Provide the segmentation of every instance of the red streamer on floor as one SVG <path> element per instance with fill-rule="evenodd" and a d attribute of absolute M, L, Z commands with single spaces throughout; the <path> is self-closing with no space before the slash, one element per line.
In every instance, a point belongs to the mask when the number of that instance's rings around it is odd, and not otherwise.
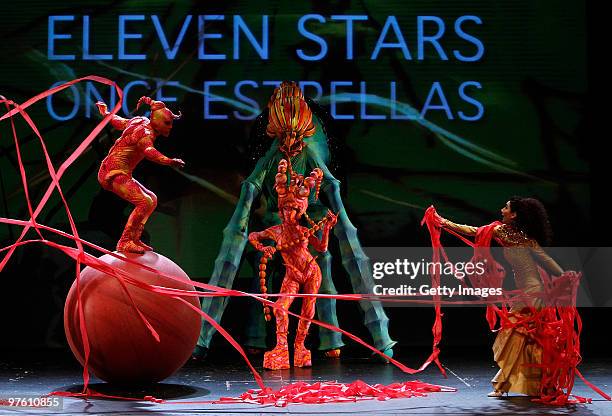
<path fill-rule="evenodd" d="M 370 385 L 361 380 L 357 380 L 351 383 L 341 383 L 334 381 L 319 382 L 313 383 L 297 382 L 286 385 L 277 390 L 267 387 L 260 389 L 251 389 L 237 397 L 222 397 L 218 400 L 198 401 L 169 401 L 148 396 L 142 398 L 129 398 L 102 394 L 95 392 L 86 395 L 79 393 L 55 392 L 54 395 L 66 397 L 93 397 L 109 399 L 140 401 L 148 401 L 161 404 L 168 403 L 183 405 L 223 404 L 242 404 L 273 405 L 277 407 L 285 407 L 292 404 L 354 403 L 358 401 L 371 400 L 385 401 L 391 399 L 419 397 L 426 397 L 429 393 L 440 392 L 456 392 L 455 388 L 431 384 L 418 381 L 412 381 L 393 383 L 389 385 L 377 384 Z"/>
<path fill-rule="evenodd" d="M 352 402 L 375 399 L 381 401 L 398 398 L 422 397 L 432 392 L 453 392 L 457 389 L 415 381 L 410 381 L 386 385 L 378 384 L 370 385 L 360 380 L 357 380 L 349 384 L 334 382 L 319 382 L 311 384 L 303 382 L 298 382 L 287 385 L 276 391 L 268 388 L 261 390 L 250 390 L 236 398 L 221 398 L 217 403 L 251 403 L 263 405 L 270 404 L 283 408 L 289 404 L 310 404 Z"/>

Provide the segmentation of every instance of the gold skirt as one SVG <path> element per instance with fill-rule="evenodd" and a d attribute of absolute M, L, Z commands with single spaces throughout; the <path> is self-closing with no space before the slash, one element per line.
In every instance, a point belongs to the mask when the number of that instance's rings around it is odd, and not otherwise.
<path fill-rule="evenodd" d="M 494 389 L 498 391 L 520 393 L 532 396 L 536 396 L 540 395 L 541 374 L 541 368 L 525 366 L 528 364 L 540 364 L 542 360 L 542 349 L 526 332 L 524 328 L 508 328 L 500 331 L 497 336 L 493 346 L 494 358 L 500 369 L 492 381 Z"/>

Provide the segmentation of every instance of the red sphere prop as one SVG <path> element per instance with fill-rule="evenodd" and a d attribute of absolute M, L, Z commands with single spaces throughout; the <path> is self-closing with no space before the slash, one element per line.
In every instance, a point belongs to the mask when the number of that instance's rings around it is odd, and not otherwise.
<path fill-rule="evenodd" d="M 128 283 L 124 284 L 135 303 L 159 335 L 160 341 L 156 341 L 135 310 L 121 283 L 114 277 L 87 266 L 82 270 L 80 282 L 84 316 L 90 347 L 89 368 L 93 374 L 105 381 L 118 384 L 140 384 L 160 381 L 170 376 L 188 360 L 196 344 L 200 331 L 201 317 L 187 305 L 177 299 L 136 287 Z M 80 363 L 84 366 L 84 352 L 79 324 L 77 289 L 75 280 L 66 299 L 64 314 L 64 326 L 67 339 L 73 353 Z M 99 259 L 126 272 L 133 278 L 149 284 L 194 291 L 193 286 L 164 277 L 105 254 Z M 189 279 L 186 273 L 177 265 L 162 255 L 148 251 L 143 255 L 120 253 L 165 274 Z M 185 300 L 200 308 L 199 298 L 184 296 Z"/>

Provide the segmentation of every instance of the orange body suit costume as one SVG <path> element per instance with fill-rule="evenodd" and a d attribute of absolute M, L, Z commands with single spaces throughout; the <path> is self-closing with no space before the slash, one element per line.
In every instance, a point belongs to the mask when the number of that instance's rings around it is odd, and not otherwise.
<path fill-rule="evenodd" d="M 167 137 L 171 131 L 173 120 L 181 117 L 172 113 L 163 102 L 153 100 L 148 97 L 140 97 L 137 109 L 143 101 L 151 107 L 151 113 L 150 118 L 138 117 L 127 119 L 114 115 L 110 122 L 113 127 L 122 131 L 122 136 L 118 138 L 101 164 L 98 174 L 98 181 L 104 189 L 112 192 L 136 206 L 129 217 L 121 237 L 116 246 L 116 250 L 122 252 L 142 253 L 153 248 L 140 241 L 145 224 L 157 205 L 157 196 L 132 177 L 132 173 L 135 167 L 145 158 L 159 164 L 183 168 L 184 162 L 180 159 L 168 158 L 154 148 L 156 137 L 160 135 Z M 105 116 L 109 114 L 105 104 L 98 101 L 97 105 L 101 114 Z"/>
<path fill-rule="evenodd" d="M 281 288 L 279 293 L 290 295 L 299 293 L 300 289 L 307 294 L 317 294 L 322 280 L 321 271 L 315 257 L 308 250 L 309 243 L 319 252 L 327 251 L 329 233 L 338 217 L 329 211 L 326 217 L 319 223 L 310 222 L 314 227 L 308 228 L 300 225 L 299 221 L 306 213 L 311 189 L 316 187 L 318 198 L 318 191 L 323 175 L 322 171 L 317 168 L 306 178 L 293 172 L 287 161 L 283 159 L 279 163 L 275 183 L 275 189 L 278 195 L 278 207 L 281 224 L 273 226 L 261 232 L 249 233 L 249 242 L 258 250 L 264 253 L 260 267 L 261 289 L 265 294 L 265 272 L 267 260 L 277 251 L 281 253 L 286 269 Z M 265 353 L 263 367 L 269 369 L 285 369 L 290 367 L 287 338 L 288 332 L 288 315 L 286 311 L 294 300 L 294 296 L 280 296 L 275 303 L 280 308 L 275 308 L 274 313 L 276 321 L 276 345 L 274 349 Z M 294 366 L 299 367 L 311 366 L 311 353 L 304 344 L 311 322 L 305 319 L 299 320 L 294 346 Z M 314 318 L 316 297 L 303 297 L 302 302 L 301 315 L 309 319 Z M 274 241 L 275 246 L 265 246 L 262 242 L 266 240 Z M 313 234 L 322 228 L 321 240 L 317 239 Z M 267 321 L 269 318 L 267 309 L 264 309 Z"/>

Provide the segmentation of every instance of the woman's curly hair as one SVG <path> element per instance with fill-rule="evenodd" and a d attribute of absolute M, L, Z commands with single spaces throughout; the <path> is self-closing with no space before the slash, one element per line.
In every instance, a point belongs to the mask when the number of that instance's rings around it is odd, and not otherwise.
<path fill-rule="evenodd" d="M 540 245 L 545 246 L 550 245 L 552 238 L 552 229 L 549 221 L 547 212 L 542 202 L 534 198 L 528 198 L 515 196 L 509 199 L 510 206 L 510 210 L 516 214 L 513 224 L 522 231 L 529 237 L 535 239 Z"/>

